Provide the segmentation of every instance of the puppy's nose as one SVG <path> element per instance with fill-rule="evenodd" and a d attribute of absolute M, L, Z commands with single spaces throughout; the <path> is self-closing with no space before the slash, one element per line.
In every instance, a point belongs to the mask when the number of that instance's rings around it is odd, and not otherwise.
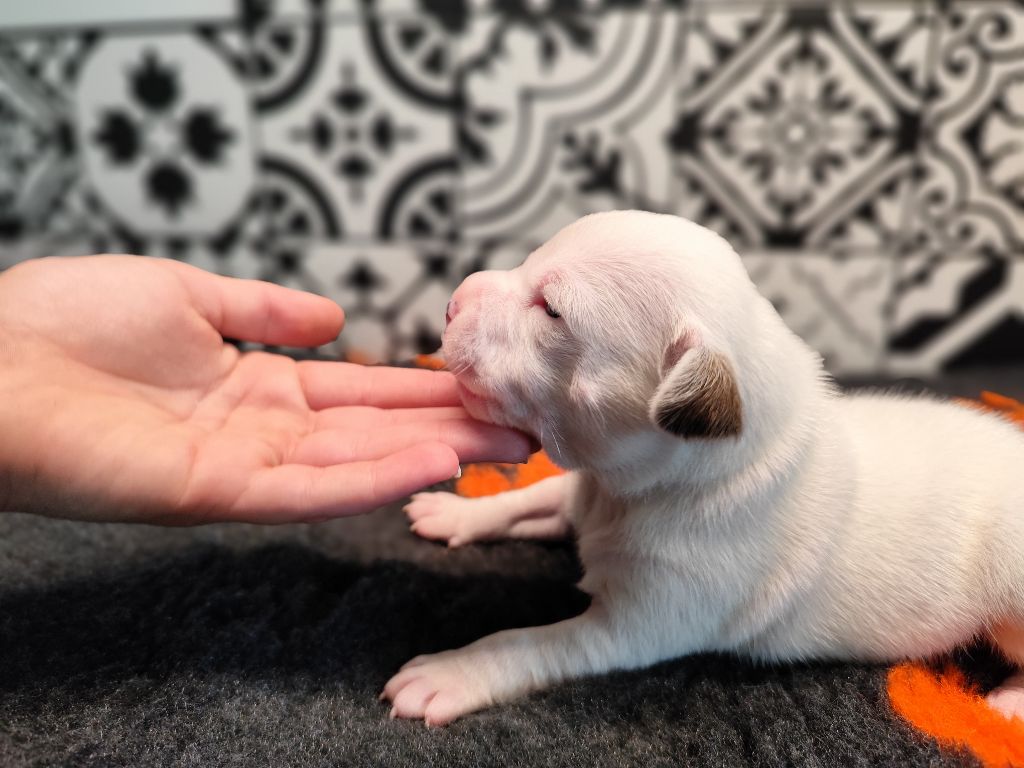
<path fill-rule="evenodd" d="M 458 314 L 459 306 L 456 300 L 453 299 L 448 302 L 446 309 L 445 323 L 446 327 L 454 318 Z"/>

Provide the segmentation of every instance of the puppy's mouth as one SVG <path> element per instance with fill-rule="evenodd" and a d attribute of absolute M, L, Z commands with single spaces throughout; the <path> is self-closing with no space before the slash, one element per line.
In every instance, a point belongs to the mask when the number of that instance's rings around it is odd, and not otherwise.
<path fill-rule="evenodd" d="M 459 394 L 464 404 L 469 405 L 470 403 L 482 406 L 492 406 L 497 407 L 501 404 L 493 397 L 468 386 L 460 377 L 456 381 Z"/>
<path fill-rule="evenodd" d="M 542 446 L 540 440 L 530 431 L 521 425 L 510 423 L 498 399 L 475 389 L 458 379 L 456 381 L 457 389 L 464 406 L 472 416 L 513 428 L 521 432 L 531 441 L 531 453 L 540 450 Z"/>

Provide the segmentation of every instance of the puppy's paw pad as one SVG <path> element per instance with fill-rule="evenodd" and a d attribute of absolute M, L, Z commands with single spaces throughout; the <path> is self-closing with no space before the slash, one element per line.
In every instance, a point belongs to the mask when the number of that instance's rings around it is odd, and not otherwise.
<path fill-rule="evenodd" d="M 415 521 L 433 515 L 442 513 L 460 508 L 465 500 L 455 494 L 444 492 L 426 492 L 414 494 L 404 508 L 410 520 Z"/>
<path fill-rule="evenodd" d="M 423 538 L 445 542 L 454 547 L 472 541 L 473 537 L 467 526 L 467 518 L 471 517 L 469 501 L 454 494 L 440 492 L 418 494 L 404 507 L 411 524 L 412 531 Z"/>
<path fill-rule="evenodd" d="M 423 657 L 423 661 L 412 666 L 407 665 L 386 684 L 383 695 L 393 703 L 390 717 L 423 719 L 428 726 L 445 725 L 463 715 L 487 706 L 490 699 L 482 682 L 467 674 L 459 663 L 442 655 Z"/>
<path fill-rule="evenodd" d="M 462 539 L 456 533 L 459 527 L 459 522 L 441 514 L 416 521 L 411 526 L 411 530 L 420 537 L 428 539 L 447 543 L 451 546 L 458 546 Z"/>
<path fill-rule="evenodd" d="M 436 695 L 437 691 L 430 681 L 422 678 L 414 678 L 399 689 L 392 702 L 391 717 L 414 718 L 422 718 L 427 707 Z"/>
<path fill-rule="evenodd" d="M 427 727 L 431 727 L 447 725 L 463 715 L 481 707 L 477 705 L 472 705 L 463 692 L 441 691 L 431 699 L 427 706 L 423 719 Z"/>

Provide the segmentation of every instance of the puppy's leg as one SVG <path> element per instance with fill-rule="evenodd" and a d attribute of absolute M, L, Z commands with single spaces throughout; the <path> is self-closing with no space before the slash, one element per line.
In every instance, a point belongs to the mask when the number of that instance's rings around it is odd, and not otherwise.
<path fill-rule="evenodd" d="M 412 523 L 411 530 L 425 538 L 444 541 L 452 548 L 473 542 L 509 538 L 556 539 L 567 537 L 571 531 L 567 506 L 569 475 L 560 475 L 547 478 L 527 487 L 486 497 L 468 499 L 449 493 L 422 493 L 414 495 L 405 510 Z"/>
<path fill-rule="evenodd" d="M 1024 671 L 1019 671 L 1006 680 L 997 688 L 987 695 L 987 703 L 1010 719 L 1016 717 L 1024 721 Z M 992 631 L 991 637 L 1000 650 L 1007 658 L 1021 669 L 1024 669 L 1024 625 L 1009 625 L 1003 624 Z"/>
<path fill-rule="evenodd" d="M 465 714 L 541 689 L 561 680 L 610 671 L 645 666 L 673 655 L 691 650 L 684 638 L 675 637 L 672 650 L 661 647 L 635 628 L 636 618 L 626 621 L 610 614 L 596 603 L 581 615 L 552 625 L 502 631 L 486 637 L 460 649 L 417 657 L 408 662 L 386 685 L 381 696 L 393 702 L 392 717 L 423 719 L 428 726 L 446 724 Z"/>

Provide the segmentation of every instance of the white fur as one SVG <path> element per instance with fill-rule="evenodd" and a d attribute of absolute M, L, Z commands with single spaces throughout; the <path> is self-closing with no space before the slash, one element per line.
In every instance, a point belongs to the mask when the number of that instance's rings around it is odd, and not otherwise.
<path fill-rule="evenodd" d="M 693 222 L 634 211 L 587 216 L 559 233 L 514 271 L 473 275 L 455 292 L 443 353 L 465 386 L 486 399 L 466 398 L 466 406 L 477 416 L 532 432 L 570 473 L 527 489 L 480 500 L 421 494 L 408 507 L 417 532 L 455 544 L 504 536 L 558 536 L 575 527 L 592 605 L 583 615 L 551 626 L 498 633 L 458 650 L 412 660 L 385 688 L 397 714 L 437 723 L 569 677 L 649 664 L 697 651 L 730 651 L 765 660 L 828 658 L 884 661 L 932 655 L 986 634 L 1014 661 L 1024 665 L 1024 435 L 998 417 L 935 400 L 874 394 L 842 396 L 826 381 L 819 357 L 788 329 L 749 279 L 727 242 Z M 729 363 L 739 394 L 743 423 L 738 437 L 689 438 L 668 434 L 651 421 L 657 404 L 692 355 L 665 358 L 673 346 L 711 350 Z M 563 317 L 547 316 L 543 296 Z M 1008 712 L 1022 701 L 1011 691 Z"/>

